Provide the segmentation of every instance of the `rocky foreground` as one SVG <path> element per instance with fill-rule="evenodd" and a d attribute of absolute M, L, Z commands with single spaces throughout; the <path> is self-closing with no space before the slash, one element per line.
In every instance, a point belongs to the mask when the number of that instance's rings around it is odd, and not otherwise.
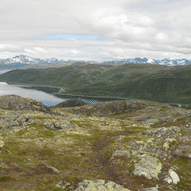
<path fill-rule="evenodd" d="M 116 101 L 94 104 L 96 105 L 85 104 L 73 101 L 61 104 L 57 107 L 52 107 L 48 108 L 39 102 L 13 95 L 0 96 L 0 190 L 4 191 L 21 190 L 39 191 L 48 190 L 99 191 L 129 191 L 166 191 L 170 190 L 177 191 L 181 190 L 190 191 L 191 185 L 191 110 L 173 107 L 166 104 L 142 101 Z"/>

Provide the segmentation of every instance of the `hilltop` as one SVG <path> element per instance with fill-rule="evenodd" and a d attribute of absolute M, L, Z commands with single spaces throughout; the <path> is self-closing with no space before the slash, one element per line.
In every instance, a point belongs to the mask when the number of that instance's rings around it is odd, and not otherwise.
<path fill-rule="evenodd" d="M 181 190 L 190 191 L 191 179 L 190 173 L 191 169 L 191 110 L 187 110 L 182 108 L 176 108 L 166 104 L 147 101 L 134 101 L 124 100 L 99 103 L 94 105 L 81 103 L 77 101 L 67 101 L 59 104 L 59 107 L 46 107 L 42 103 L 29 99 L 13 95 L 11 96 L 0 96 L 0 99 L 4 105 L 0 104 L 0 181 L 1 185 L 0 190 L 6 191 L 17 190 L 64 190 L 83 191 L 94 190 L 139 191 L 147 191 L 151 190 L 156 191 Z"/>
<path fill-rule="evenodd" d="M 79 65 L 67 66 L 59 68 L 39 69 L 33 69 L 21 70 L 19 69 L 5 73 L 0 76 L 0 81 L 21 83 L 28 84 L 54 86 L 60 87 L 64 90 L 60 94 L 68 94 L 81 95 L 98 96 L 117 97 L 135 99 L 153 101 L 164 103 L 174 103 L 185 104 L 189 109 L 191 106 L 191 93 L 190 89 L 191 83 L 191 65 L 185 66 L 164 66 L 153 64 L 137 64 L 112 65 L 89 64 L 85 65 Z"/>

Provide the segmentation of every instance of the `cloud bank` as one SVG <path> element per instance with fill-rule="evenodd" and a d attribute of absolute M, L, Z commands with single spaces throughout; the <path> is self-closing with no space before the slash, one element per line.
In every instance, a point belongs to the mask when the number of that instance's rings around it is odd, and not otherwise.
<path fill-rule="evenodd" d="M 63 59 L 98 60 L 102 60 L 121 59 L 135 57 L 146 57 L 159 59 L 166 58 L 182 58 L 191 59 L 191 36 L 190 32 L 191 26 L 190 20 L 191 16 L 191 2 L 187 0 L 115 0 L 111 1 L 107 0 L 72 0 L 68 1 L 58 0 L 32 0 L 28 1 L 24 0 L 17 1 L 13 0 L 2 0 L 0 7 L 0 22 L 1 26 L 0 33 L 0 58 L 5 58 L 17 55 L 24 54 L 35 57 L 44 58 L 54 57 Z"/>

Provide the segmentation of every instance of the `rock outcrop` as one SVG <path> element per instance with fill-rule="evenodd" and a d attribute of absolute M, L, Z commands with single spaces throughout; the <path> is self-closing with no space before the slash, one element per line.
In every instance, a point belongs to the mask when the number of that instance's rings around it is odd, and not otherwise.
<path fill-rule="evenodd" d="M 71 108 L 66 111 L 70 112 L 74 114 L 77 114 L 89 116 L 105 116 L 113 114 L 118 114 L 133 110 L 137 110 L 142 109 L 146 107 L 146 104 L 142 102 L 138 101 L 132 101 L 121 100 L 117 101 L 114 101 L 102 103 L 99 103 L 92 106 L 92 105 L 85 106 L 78 108 Z"/>
<path fill-rule="evenodd" d="M 3 95 L 5 96 L 0 96 L 0 108 L 5 109 L 18 111 L 19 110 L 33 110 L 37 111 L 48 112 L 50 111 L 45 105 L 40 102 L 27 98 L 23 98 L 19 96 L 15 95 Z"/>
<path fill-rule="evenodd" d="M 73 190 L 76 191 L 129 191 L 129 189 L 127 189 L 118 184 L 115 183 L 115 182 L 103 180 L 99 179 L 101 180 L 95 180 L 93 181 L 89 180 L 85 180 L 79 183 L 77 187 Z"/>
<path fill-rule="evenodd" d="M 55 106 L 54 107 L 64 108 L 67 107 L 74 107 L 86 105 L 90 105 L 89 104 L 83 101 L 79 100 L 68 100 L 63 102 L 62 102 L 58 104 Z"/>
<path fill-rule="evenodd" d="M 135 169 L 133 172 L 133 175 L 137 176 L 141 176 L 142 175 L 146 177 L 148 179 L 159 179 L 158 176 L 158 175 L 161 171 L 162 165 L 160 161 L 156 158 L 145 154 L 141 155 L 139 157 L 141 161 L 138 163 L 137 163 L 134 165 Z"/>
<path fill-rule="evenodd" d="M 64 107 L 66 108 L 53 107 L 49 108 L 33 100 L 22 98 L 18 96 L 2 96 L 0 108 L 0 181 L 2 190 L 52 190 L 61 189 L 69 191 L 117 190 L 144 191 L 173 190 L 189 190 L 191 183 L 191 111 L 180 108 L 176 108 L 165 104 L 141 101 L 118 101 L 101 103 L 93 105 L 88 104 L 76 107 Z"/>

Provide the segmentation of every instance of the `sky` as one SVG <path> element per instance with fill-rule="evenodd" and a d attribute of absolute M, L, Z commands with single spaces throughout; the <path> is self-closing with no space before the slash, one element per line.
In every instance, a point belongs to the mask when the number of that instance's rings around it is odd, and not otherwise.
<path fill-rule="evenodd" d="M 175 59 L 191 59 L 191 0 L 95 0 L 16 0 L 1 0 L 0 9 L 0 59 L 9 58 L 18 55 L 26 55 L 37 58 L 55 58 L 67 60 L 104 61 L 109 60 L 135 58 L 136 57 L 145 57 L 153 59 L 162 59 L 166 58 Z"/>

